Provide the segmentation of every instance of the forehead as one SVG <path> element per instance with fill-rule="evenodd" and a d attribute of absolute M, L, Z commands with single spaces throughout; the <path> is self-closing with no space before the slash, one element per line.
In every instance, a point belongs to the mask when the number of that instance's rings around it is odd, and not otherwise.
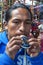
<path fill-rule="evenodd" d="M 30 18 L 31 20 L 31 16 L 30 13 L 27 9 L 23 8 L 18 8 L 14 10 L 13 10 L 11 14 L 13 19 L 13 17 L 17 18 L 15 17 L 22 18 Z"/>

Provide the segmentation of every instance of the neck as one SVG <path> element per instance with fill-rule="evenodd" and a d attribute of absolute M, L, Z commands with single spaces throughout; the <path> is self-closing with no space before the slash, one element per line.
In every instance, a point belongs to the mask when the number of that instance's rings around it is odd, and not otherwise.
<path fill-rule="evenodd" d="M 12 39 L 11 38 L 10 34 L 7 32 L 7 33 L 8 40 Z"/>

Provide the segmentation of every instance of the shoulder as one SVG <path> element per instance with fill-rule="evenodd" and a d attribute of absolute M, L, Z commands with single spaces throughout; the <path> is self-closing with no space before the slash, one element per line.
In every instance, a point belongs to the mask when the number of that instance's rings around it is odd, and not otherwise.
<path fill-rule="evenodd" d="M 5 43 L 7 40 L 6 31 L 2 31 L 4 32 L 0 32 L 0 45 L 2 42 Z M 4 41 L 5 39 L 6 41 Z"/>
<path fill-rule="evenodd" d="M 4 31 L 2 32 L 0 32 L 0 41 L 1 39 L 2 38 L 4 37 L 6 32 Z"/>
<path fill-rule="evenodd" d="M 0 31 L 0 36 L 6 33 L 6 31 L 2 31 L 1 33 Z"/>
<path fill-rule="evenodd" d="M 40 52 L 39 55 L 40 58 L 43 59 L 43 52 Z"/>
<path fill-rule="evenodd" d="M 41 52 L 41 56 L 43 56 L 43 52 Z"/>

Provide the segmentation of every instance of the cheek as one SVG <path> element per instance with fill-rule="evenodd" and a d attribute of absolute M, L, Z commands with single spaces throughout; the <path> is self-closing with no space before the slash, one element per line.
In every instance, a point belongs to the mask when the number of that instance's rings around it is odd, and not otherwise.
<path fill-rule="evenodd" d="M 16 30 L 17 26 L 14 24 L 8 24 L 8 32 L 12 34 L 14 34 Z"/>
<path fill-rule="evenodd" d="M 31 28 L 32 29 L 31 25 L 27 25 L 25 29 L 25 31 L 26 29 L 29 33 Z"/>
<path fill-rule="evenodd" d="M 13 30 L 17 27 L 14 23 L 10 23 L 9 25 L 8 23 L 8 29 Z"/>

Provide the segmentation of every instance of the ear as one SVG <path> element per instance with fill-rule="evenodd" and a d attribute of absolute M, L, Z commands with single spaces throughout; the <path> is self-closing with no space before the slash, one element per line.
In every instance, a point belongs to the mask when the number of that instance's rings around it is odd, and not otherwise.
<path fill-rule="evenodd" d="M 8 23 L 6 22 L 4 22 L 4 29 L 7 30 L 8 28 Z"/>

